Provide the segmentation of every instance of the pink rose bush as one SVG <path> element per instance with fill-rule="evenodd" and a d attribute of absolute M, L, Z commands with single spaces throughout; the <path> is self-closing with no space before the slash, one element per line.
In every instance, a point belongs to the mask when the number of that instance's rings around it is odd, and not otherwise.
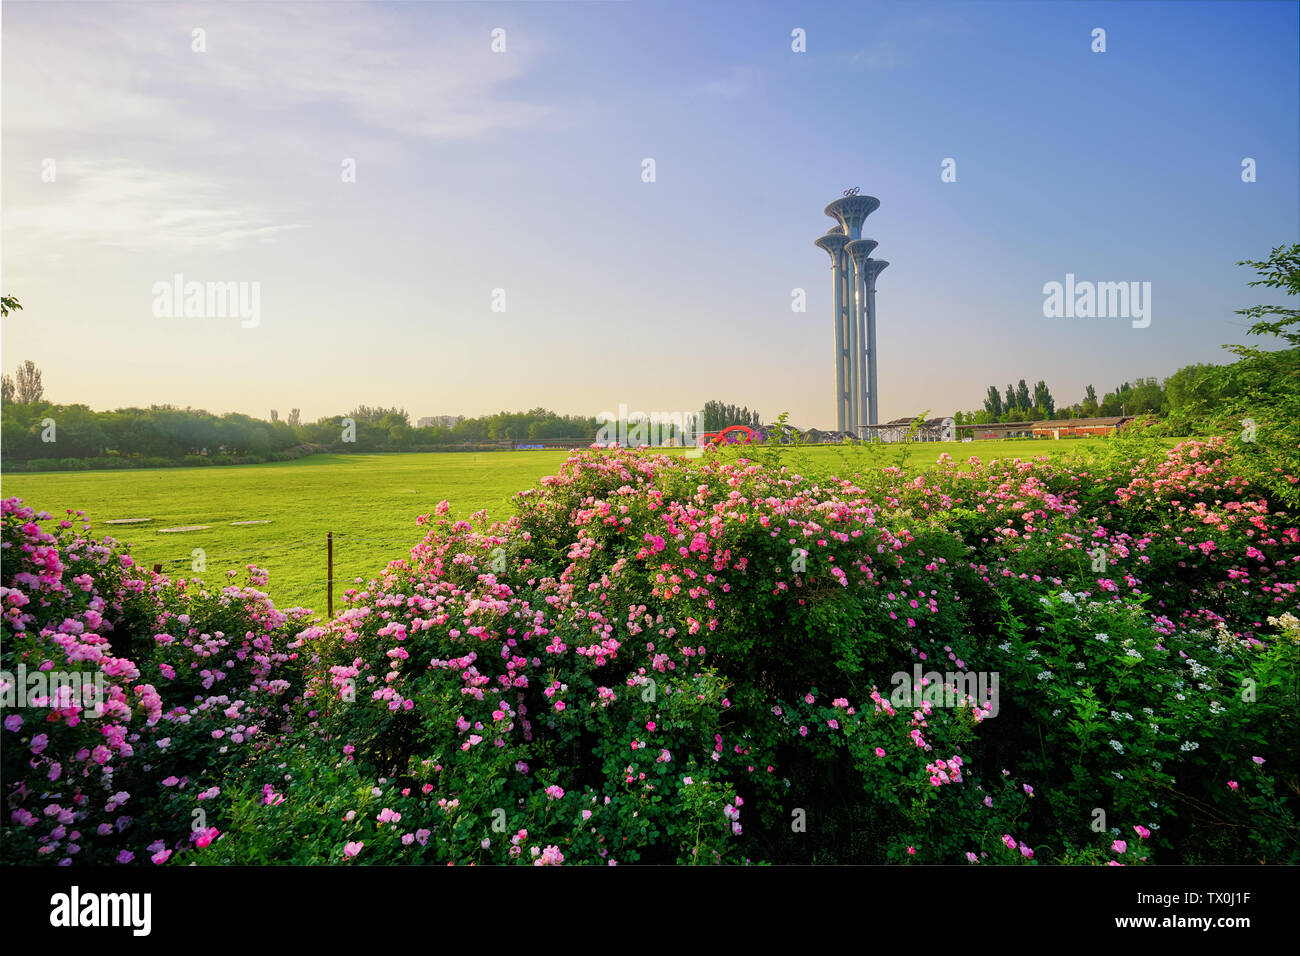
<path fill-rule="evenodd" d="M 1294 709 L 1300 625 L 1293 625 L 1300 550 L 1295 518 L 1235 473 L 1233 451 L 1216 439 L 1090 461 L 949 460 L 917 474 L 886 466 L 846 479 L 804 464 L 716 455 L 699 461 L 627 451 L 578 452 L 536 489 L 516 495 L 517 514 L 505 522 L 453 521 L 446 506 L 418 519 L 425 537 L 365 586 L 350 590 L 334 620 L 310 626 L 301 612 L 279 613 L 252 588 L 219 595 L 117 566 L 112 548 L 72 537 L 43 543 L 37 517 L 6 504 L 5 540 L 24 552 L 23 578 L 5 571 L 6 636 L 36 655 L 68 652 L 113 674 L 122 710 L 98 738 L 30 713 L 5 731 L 9 831 L 29 833 L 23 852 L 57 858 L 74 823 L 107 859 L 175 853 L 166 863 L 426 863 L 548 865 L 635 863 L 863 862 L 996 864 L 1299 861 L 1293 781 L 1300 766 L 1287 726 Z M 142 791 L 158 805 L 137 841 L 115 827 Z M 954 691 L 948 673 L 997 675 L 994 700 Z M 181 812 L 214 786 L 207 829 L 191 838 Z M 107 625 L 131 633 L 130 655 L 115 657 Z M 8 750 L 22 746 L 10 788 Z"/>
<path fill-rule="evenodd" d="M 215 826 L 199 825 L 192 809 L 209 810 L 224 773 L 253 757 L 289 725 L 294 683 L 301 683 L 295 643 L 309 612 L 276 610 L 265 594 L 250 587 L 229 586 L 213 592 L 187 580 L 172 581 L 142 570 L 110 539 L 90 540 L 84 516 L 49 529 L 50 517 L 10 498 L 2 502 L 3 630 L 1 690 L 7 710 L 19 702 L 18 678 L 25 675 L 26 691 L 40 690 L 32 675 L 64 675 L 64 690 L 24 694 L 26 706 L 6 717 L 0 750 L 3 772 L 3 859 L 8 862 L 99 863 L 179 860 L 226 838 Z M 101 699 L 79 693 L 83 680 L 92 687 L 97 676 L 105 688 Z"/>

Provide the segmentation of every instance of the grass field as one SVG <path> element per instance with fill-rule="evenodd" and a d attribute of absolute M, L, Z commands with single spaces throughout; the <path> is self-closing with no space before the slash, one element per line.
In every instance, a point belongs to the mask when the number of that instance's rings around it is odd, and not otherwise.
<path fill-rule="evenodd" d="M 211 583 L 225 582 L 224 570 L 254 564 L 271 571 L 267 589 L 280 607 L 307 606 L 323 614 L 326 604 L 326 532 L 334 532 L 335 602 L 353 579 L 375 576 L 391 559 L 404 556 L 423 536 L 414 519 L 447 498 L 457 518 L 485 508 L 494 519 L 512 514 L 511 496 L 556 472 L 568 453 L 559 449 L 485 453 L 330 455 L 266 465 L 4 475 L 2 492 L 57 516 L 68 508 L 87 510 L 95 537 L 109 535 L 129 543 L 136 560 L 148 566 L 159 562 L 170 576 L 192 576 L 192 551 L 205 551 L 206 572 L 198 575 Z M 924 466 L 946 451 L 956 459 L 1084 453 L 1101 440 L 1074 440 L 913 444 L 906 449 L 908 464 Z M 836 467 L 840 473 L 895 463 L 902 446 L 892 445 L 874 449 L 812 448 L 804 452 L 830 466 L 849 454 L 849 467 Z M 106 525 L 109 519 L 151 518 L 146 524 Z M 207 525 L 203 530 L 165 533 L 161 528 Z M 265 524 L 232 525 L 239 521 L 270 521 Z"/>

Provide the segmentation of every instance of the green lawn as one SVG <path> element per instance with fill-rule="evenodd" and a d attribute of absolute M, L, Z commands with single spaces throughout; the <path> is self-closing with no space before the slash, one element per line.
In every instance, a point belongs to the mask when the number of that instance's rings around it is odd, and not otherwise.
<path fill-rule="evenodd" d="M 325 611 L 326 532 L 335 532 L 335 601 L 353 578 L 374 576 L 393 558 L 404 556 L 423 535 L 414 518 L 447 498 L 456 518 L 484 508 L 496 519 L 512 514 L 511 495 L 556 472 L 568 453 L 560 449 L 505 452 L 424 454 L 329 455 L 266 465 L 4 475 L 3 496 L 15 496 L 57 517 L 67 508 L 87 510 L 95 537 L 109 535 L 129 543 L 136 560 L 150 566 L 159 562 L 171 576 L 191 576 L 192 551 L 201 548 L 205 553 L 207 582 L 224 581 L 224 570 L 254 564 L 270 570 L 269 590 L 279 607 L 299 605 Z M 906 449 L 909 464 L 925 466 L 945 451 L 958 460 L 1086 451 L 1098 440 L 1074 440 L 914 444 Z M 822 447 L 800 452 L 829 467 L 844 460 L 838 472 L 895 463 L 900 445 L 866 449 Z M 107 525 L 104 521 L 125 518 L 152 518 L 143 525 Z M 164 534 L 160 529 L 207 524 L 203 530 Z M 231 522 L 269 519 L 270 523 L 235 526 Z"/>

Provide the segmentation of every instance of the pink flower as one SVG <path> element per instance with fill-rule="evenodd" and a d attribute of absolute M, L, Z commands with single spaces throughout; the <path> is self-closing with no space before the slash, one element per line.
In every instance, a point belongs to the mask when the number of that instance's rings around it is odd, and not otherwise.
<path fill-rule="evenodd" d="M 345 858 L 352 858 L 356 856 L 364 846 L 364 842 L 348 842 L 345 846 L 343 851 Z"/>
<path fill-rule="evenodd" d="M 916 851 L 914 846 L 910 846 L 906 849 L 909 856 L 914 856 Z"/>
<path fill-rule="evenodd" d="M 1251 760 L 1257 764 L 1261 765 L 1265 763 L 1265 758 L 1257 756 L 1252 756 Z"/>
<path fill-rule="evenodd" d="M 548 845 L 534 861 L 534 866 L 549 865 L 561 865 L 564 861 L 564 856 L 556 845 Z"/>
<path fill-rule="evenodd" d="M 1145 839 L 1150 837 L 1152 831 L 1141 825 L 1135 825 L 1134 828 L 1140 839 Z"/>
<path fill-rule="evenodd" d="M 1238 782 L 1234 781 L 1228 781 L 1228 785 L 1229 789 L 1234 790 L 1238 790 Z"/>
<path fill-rule="evenodd" d="M 1119 854 L 1125 853 L 1127 849 L 1127 842 L 1117 839 L 1112 843 L 1112 850 Z"/>
<path fill-rule="evenodd" d="M 646 725 L 646 729 L 651 732 L 655 731 L 656 725 L 654 721 L 649 721 Z"/>

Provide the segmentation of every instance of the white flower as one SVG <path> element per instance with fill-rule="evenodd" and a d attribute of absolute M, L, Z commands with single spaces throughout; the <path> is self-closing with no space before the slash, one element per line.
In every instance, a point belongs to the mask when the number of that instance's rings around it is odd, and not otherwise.
<path fill-rule="evenodd" d="M 1051 679 L 1052 675 L 1050 671 L 1045 670 L 1037 674 L 1037 680 L 1042 681 Z"/>
<path fill-rule="evenodd" d="M 1186 752 L 1194 750 L 1199 748 L 1199 742 L 1187 741 L 1180 746 L 1180 750 Z"/>
<path fill-rule="evenodd" d="M 1110 639 L 1108 635 L 1104 633 L 1096 633 L 1094 636 L 1095 639 L 1103 643 L 1109 643 Z"/>

